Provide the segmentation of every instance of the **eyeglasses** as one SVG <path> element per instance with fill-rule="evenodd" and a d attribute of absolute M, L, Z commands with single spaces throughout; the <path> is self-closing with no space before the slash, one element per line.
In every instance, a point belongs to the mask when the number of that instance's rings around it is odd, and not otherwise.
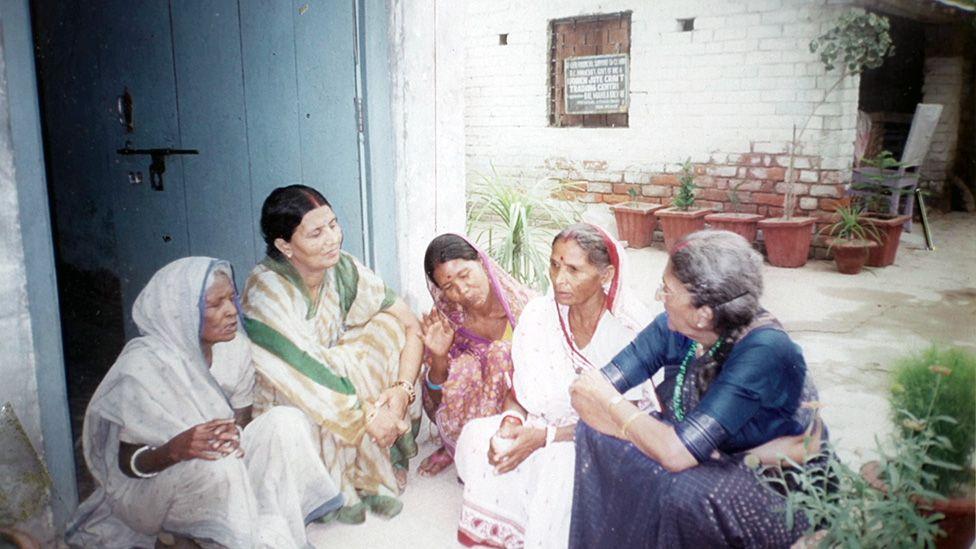
<path fill-rule="evenodd" d="M 656 300 L 662 302 L 673 296 L 678 295 L 676 291 L 668 288 L 662 281 L 657 288 L 654 295 Z"/>

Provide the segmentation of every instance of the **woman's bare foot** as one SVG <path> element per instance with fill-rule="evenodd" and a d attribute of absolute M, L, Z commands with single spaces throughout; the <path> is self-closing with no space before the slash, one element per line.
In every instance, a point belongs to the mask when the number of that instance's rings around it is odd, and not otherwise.
<path fill-rule="evenodd" d="M 396 480 L 398 487 L 401 492 L 406 488 L 408 477 L 408 469 L 399 467 L 394 467 L 394 472 Z"/>
<path fill-rule="evenodd" d="M 438 474 L 453 463 L 453 460 L 446 448 L 442 447 L 423 460 L 418 469 L 418 473 L 422 476 L 432 477 Z"/>

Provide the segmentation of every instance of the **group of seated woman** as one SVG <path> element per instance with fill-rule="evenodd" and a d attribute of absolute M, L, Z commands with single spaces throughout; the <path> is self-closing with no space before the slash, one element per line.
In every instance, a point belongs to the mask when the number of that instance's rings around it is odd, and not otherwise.
<path fill-rule="evenodd" d="M 504 547 L 587 547 L 705 545 L 783 546 L 797 539 L 805 526 L 802 514 L 788 529 L 780 495 L 765 486 L 743 457 L 754 453 L 764 464 L 817 452 L 822 430 L 802 401 L 815 398 L 801 352 L 772 317 L 760 307 L 761 257 L 733 233 L 706 231 L 689 236 L 674 247 L 656 295 L 666 311 L 655 318 L 634 295 L 624 248 L 602 229 L 588 223 L 569 226 L 554 237 L 550 261 L 551 292 L 541 297 L 522 285 L 461 235 L 444 234 L 431 241 L 423 262 L 434 307 L 419 320 L 377 275 L 341 249 L 342 231 L 329 202 L 311 187 L 295 185 L 274 190 L 260 212 L 267 257 L 251 271 L 239 301 L 230 264 L 210 258 L 178 259 L 155 274 L 135 302 L 132 315 L 141 335 L 129 342 L 91 399 L 84 425 L 84 455 L 98 487 L 77 511 L 66 536 L 70 546 L 139 547 L 177 543 L 230 547 L 304 547 L 310 520 L 363 523 L 367 511 L 388 518 L 400 512 L 408 459 L 415 456 L 422 403 L 443 445 L 420 464 L 421 475 L 435 475 L 455 462 L 464 493 L 458 531 L 462 544 Z"/>

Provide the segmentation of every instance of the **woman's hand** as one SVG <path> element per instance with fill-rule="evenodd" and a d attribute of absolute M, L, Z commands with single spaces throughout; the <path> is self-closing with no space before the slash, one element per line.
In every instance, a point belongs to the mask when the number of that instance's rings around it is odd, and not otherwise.
<path fill-rule="evenodd" d="M 611 399 L 620 395 L 599 370 L 590 370 L 581 374 L 570 387 L 570 393 L 572 405 L 582 420 L 601 433 L 613 436 L 619 436 L 619 428 L 611 414 L 610 405 Z"/>
<path fill-rule="evenodd" d="M 366 426 L 367 433 L 381 448 L 389 448 L 402 433 L 406 432 L 409 428 L 409 424 L 402 417 L 395 415 L 393 411 L 387 406 L 377 406 L 376 413 Z"/>
<path fill-rule="evenodd" d="M 818 454 L 821 450 L 821 443 L 823 431 L 823 424 L 818 414 L 810 427 L 805 433 L 799 435 L 779 437 L 747 451 L 748 455 L 755 456 L 761 464 L 769 466 L 787 466 L 791 461 L 796 464 L 803 464 L 809 458 Z"/>
<path fill-rule="evenodd" d="M 506 425 L 500 426 L 497 436 L 515 440 L 506 451 L 496 453 L 493 448 L 489 448 L 489 463 L 495 466 L 495 473 L 504 474 L 513 470 L 535 451 L 545 445 L 546 430 L 522 425 Z"/>
<path fill-rule="evenodd" d="M 398 385 L 385 389 L 380 395 L 375 404 L 377 408 L 388 408 L 396 418 L 402 419 L 406 417 L 407 411 L 409 404 L 409 396 L 406 391 Z"/>
<path fill-rule="evenodd" d="M 175 436 L 160 448 L 172 463 L 176 463 L 193 459 L 216 460 L 236 452 L 239 457 L 243 457 L 243 451 L 240 447 L 239 433 L 234 418 L 228 419 L 218 419 L 194 426 Z"/>
<path fill-rule="evenodd" d="M 446 317 L 438 310 L 434 306 L 431 311 L 423 316 L 421 323 L 421 330 L 424 344 L 431 353 L 433 355 L 437 357 L 445 357 L 454 341 L 455 331 Z"/>

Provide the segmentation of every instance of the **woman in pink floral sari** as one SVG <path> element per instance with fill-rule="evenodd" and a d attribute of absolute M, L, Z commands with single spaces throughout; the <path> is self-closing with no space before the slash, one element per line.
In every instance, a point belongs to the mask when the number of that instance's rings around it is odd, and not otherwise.
<path fill-rule="evenodd" d="M 419 469 L 420 474 L 433 476 L 452 464 L 455 445 L 462 428 L 471 419 L 495 415 L 501 412 L 511 385 L 511 337 L 522 310 L 535 293 L 519 283 L 465 238 L 452 233 L 437 236 L 428 246 L 423 263 L 434 305 L 422 322 L 425 347 L 425 381 L 423 389 L 423 401 L 426 412 L 438 427 L 443 446 L 422 462 Z"/>

